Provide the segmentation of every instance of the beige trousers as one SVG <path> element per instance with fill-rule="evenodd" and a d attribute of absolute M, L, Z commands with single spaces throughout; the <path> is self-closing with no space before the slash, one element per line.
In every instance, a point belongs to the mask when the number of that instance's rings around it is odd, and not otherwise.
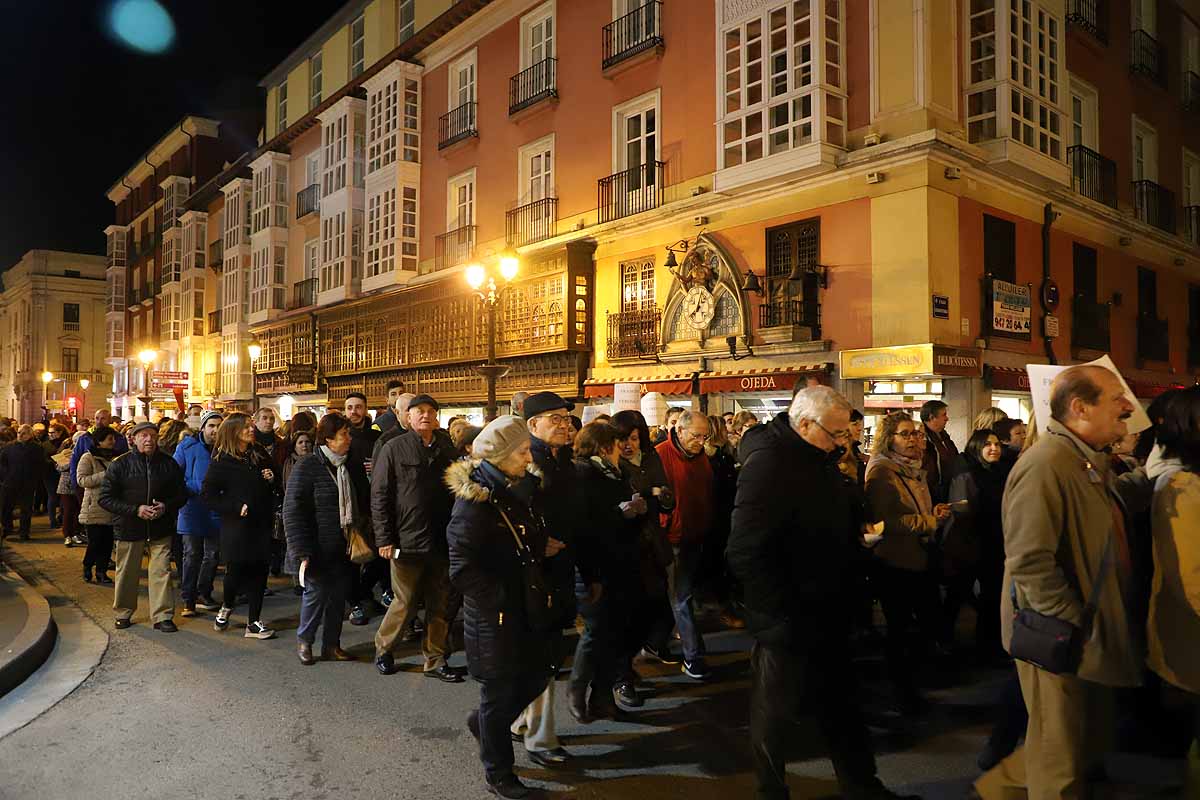
<path fill-rule="evenodd" d="M 560 745 L 556 734 L 554 708 L 555 680 L 550 678 L 546 690 L 523 711 L 512 724 L 510 730 L 514 734 L 523 736 L 526 751 L 540 751 L 557 749 Z"/>
<path fill-rule="evenodd" d="M 1029 718 L 1025 744 L 978 780 L 974 788 L 984 800 L 1069 800 L 1089 798 L 1095 796 L 1087 783 L 1087 775 L 1103 765 L 1104 758 L 1111 747 L 1113 728 L 1113 696 L 1110 688 L 1071 676 L 1056 675 L 1024 662 L 1017 661 L 1017 670 Z"/>
<path fill-rule="evenodd" d="M 172 536 L 167 536 L 149 541 L 116 541 L 116 570 L 113 610 L 117 619 L 131 619 L 137 608 L 143 554 L 148 547 L 148 585 L 152 623 L 173 619 L 175 602 L 174 589 L 170 575 Z"/>
<path fill-rule="evenodd" d="M 375 636 L 375 649 L 377 657 L 393 651 L 402 633 L 415 615 L 418 599 L 423 599 L 426 611 L 426 622 L 422 648 L 424 659 L 424 671 L 428 672 L 445 664 L 449 648 L 450 621 L 446 618 L 450 589 L 448 560 L 439 556 L 429 555 L 421 557 L 389 560 L 391 585 L 394 599 L 389 606 Z"/>

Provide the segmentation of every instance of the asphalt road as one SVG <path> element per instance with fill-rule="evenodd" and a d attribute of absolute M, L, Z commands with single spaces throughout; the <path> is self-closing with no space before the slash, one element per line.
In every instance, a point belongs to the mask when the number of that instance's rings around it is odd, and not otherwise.
<path fill-rule="evenodd" d="M 418 651 L 401 650 L 403 672 L 384 678 L 373 669 L 371 639 L 379 618 L 361 629 L 346 625 L 342 645 L 361 657 L 360 662 L 301 666 L 293 655 L 299 603 L 284 580 L 272 580 L 277 595 L 266 599 L 264 617 L 281 635 L 270 642 L 242 638 L 237 613 L 227 633 L 213 631 L 210 615 L 187 620 L 175 617 L 181 632 L 163 635 L 149 627 L 144 595 L 132 629 L 117 632 L 112 625 L 111 590 L 84 583 L 80 576 L 81 549 L 67 549 L 42 523 L 31 543 L 12 545 L 24 563 L 110 635 L 110 645 L 96 671 L 79 688 L 39 718 L 0 741 L 0 799 L 9 800 L 72 798 L 145 798 L 216 797 L 244 800 L 347 798 L 486 798 L 475 745 L 463 722 L 479 696 L 475 684 L 446 685 L 421 675 Z M 518 774 L 554 798 L 682 798 L 696 800 L 753 797 L 753 782 L 746 743 L 748 674 L 746 637 L 719 632 L 708 639 L 715 679 L 701 685 L 662 665 L 638 664 L 656 694 L 628 722 L 575 725 L 559 691 L 558 726 L 565 745 L 577 756 L 572 769 L 550 771 L 531 765 L 517 745 Z M 887 784 L 935 798 L 961 798 L 977 773 L 973 763 L 986 734 L 999 673 L 961 675 L 961 688 L 931 692 L 938 706 L 922 719 L 903 719 L 884 710 L 877 660 L 859 662 L 882 777 Z M 810 724 L 797 725 L 790 779 L 795 799 L 837 795 L 832 769 Z"/>

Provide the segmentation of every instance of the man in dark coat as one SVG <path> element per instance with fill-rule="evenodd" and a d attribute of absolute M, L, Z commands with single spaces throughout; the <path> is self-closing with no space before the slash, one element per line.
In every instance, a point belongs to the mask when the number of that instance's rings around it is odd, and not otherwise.
<path fill-rule="evenodd" d="M 0 474 L 3 478 L 3 491 L 2 524 L 5 537 L 13 533 L 13 516 L 14 506 L 19 505 L 21 510 L 19 534 L 22 541 L 29 541 L 36 490 L 42 482 L 46 458 L 43 449 L 36 440 L 33 428 L 29 425 L 21 425 L 17 432 L 17 441 L 0 450 Z"/>
<path fill-rule="evenodd" d="M 926 446 L 922 467 L 925 470 L 932 498 L 934 504 L 945 503 L 949 495 L 949 486 L 961 466 L 957 447 L 945 429 L 949 421 L 947 404 L 938 400 L 931 400 L 924 403 L 920 410 L 920 416 L 925 432 Z"/>
<path fill-rule="evenodd" d="M 158 429 L 154 424 L 144 421 L 131 430 L 132 450 L 114 461 L 106 471 L 99 502 L 103 508 L 114 514 L 114 537 L 116 541 L 117 571 L 113 609 L 116 616 L 115 626 L 120 629 L 129 627 L 137 606 L 141 561 L 144 550 L 149 545 L 148 579 L 152 620 L 156 629 L 166 633 L 178 630 L 173 621 L 175 602 L 169 567 L 172 543 L 178 513 L 187 500 L 183 472 L 177 463 L 158 447 Z"/>
<path fill-rule="evenodd" d="M 372 455 L 376 441 L 381 437 L 381 431 L 373 425 L 369 416 L 366 396 L 358 391 L 348 394 L 344 402 L 344 413 L 351 423 L 351 445 L 348 459 L 363 468 L 369 479 L 372 473 Z M 378 584 L 386 590 L 388 583 L 388 570 L 386 560 L 375 558 L 363 565 L 354 575 L 349 598 L 353 608 L 349 619 L 352 625 L 360 626 L 369 623 L 368 603 L 373 600 L 373 589 Z"/>
<path fill-rule="evenodd" d="M 371 506 L 374 534 L 380 557 L 389 561 L 393 598 L 375 636 L 377 671 L 386 675 L 394 673 L 393 649 L 416 612 L 418 600 L 423 600 L 427 614 L 422 647 L 425 675 L 456 684 L 464 679 L 446 663 L 450 641 L 450 585 L 446 535 L 453 499 L 444 481 L 445 471 L 455 459 L 455 449 L 449 435 L 438 428 L 438 402 L 428 395 L 418 395 L 408 407 L 408 431 L 392 439 L 380 449 L 374 463 L 371 484 Z"/>
<path fill-rule="evenodd" d="M 398 398 L 405 393 L 405 383 L 400 380 L 394 379 L 388 381 L 385 388 L 387 396 L 387 403 L 388 409 L 376 417 L 375 424 L 384 435 L 396 427 L 402 426 L 402 418 L 403 411 L 398 409 L 396 405 Z"/>
<path fill-rule="evenodd" d="M 769 424 L 752 427 L 741 439 L 739 454 L 741 464 L 727 556 L 731 569 L 745 589 L 746 622 L 756 640 L 751 657 L 752 679 L 750 738 L 758 782 L 757 798 L 789 798 L 785 772 L 790 727 L 803 696 L 811 702 L 829 747 L 843 798 L 879 800 L 898 797 L 879 782 L 869 736 L 855 701 L 856 690 L 848 644 L 853 599 L 843 596 L 855 552 L 862 541 L 863 515 L 848 480 L 836 465 L 849 442 L 850 404 L 828 386 L 803 389 L 794 397 L 789 413 L 777 415 Z"/>

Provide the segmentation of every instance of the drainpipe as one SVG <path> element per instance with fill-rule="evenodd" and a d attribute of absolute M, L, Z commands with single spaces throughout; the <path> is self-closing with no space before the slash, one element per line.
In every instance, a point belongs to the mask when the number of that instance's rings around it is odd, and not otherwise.
<path fill-rule="evenodd" d="M 1042 264 L 1043 286 L 1051 279 L 1050 260 L 1050 229 L 1058 214 L 1053 209 L 1051 203 L 1045 203 L 1043 211 L 1043 222 L 1041 231 L 1042 237 Z M 1053 339 L 1046 335 L 1045 320 L 1048 315 L 1048 311 L 1045 305 L 1044 293 L 1041 293 L 1042 315 L 1042 329 L 1045 352 L 1049 364 L 1054 365 L 1058 363 L 1053 348 Z"/>
<path fill-rule="evenodd" d="M 195 186 L 196 179 L 195 172 L 196 158 L 195 149 L 195 139 L 194 135 L 186 131 L 184 126 L 186 119 L 180 121 L 179 131 L 189 138 L 188 152 L 189 162 L 189 187 Z"/>

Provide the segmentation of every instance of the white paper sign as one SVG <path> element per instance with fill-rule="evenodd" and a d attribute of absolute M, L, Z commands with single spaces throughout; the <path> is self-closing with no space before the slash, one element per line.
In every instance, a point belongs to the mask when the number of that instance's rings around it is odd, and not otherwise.
<path fill-rule="evenodd" d="M 589 405 L 583 408 L 582 419 L 582 423 L 585 425 L 592 421 L 601 414 L 610 414 L 610 404 Z"/>
<path fill-rule="evenodd" d="M 641 398 L 641 411 L 646 421 L 648 426 L 652 427 L 664 425 L 666 421 L 666 414 L 668 406 L 666 399 L 660 392 L 649 392 Z"/>
<path fill-rule="evenodd" d="M 643 386 L 639 383 L 615 383 L 614 388 L 614 401 L 611 405 L 613 413 L 625 410 L 639 410 L 640 406 Z"/>
<path fill-rule="evenodd" d="M 1029 377 L 1033 408 L 1039 431 L 1045 431 L 1051 418 L 1050 399 L 1050 391 L 1053 380 L 1070 365 L 1054 365 L 1030 364 L 1026 367 Z M 1126 397 L 1134 408 L 1132 415 L 1126 422 L 1129 433 L 1137 433 L 1150 427 L 1151 422 L 1140 402 L 1133 393 L 1109 356 L 1105 355 L 1100 358 L 1080 366 L 1099 366 L 1112 372 L 1120 381 Z"/>

